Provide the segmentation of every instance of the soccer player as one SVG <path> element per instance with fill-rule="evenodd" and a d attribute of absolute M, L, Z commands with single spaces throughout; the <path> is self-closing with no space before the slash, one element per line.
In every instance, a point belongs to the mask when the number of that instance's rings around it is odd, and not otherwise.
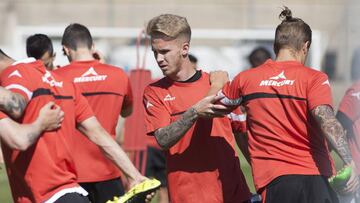
<path fill-rule="evenodd" d="M 327 76 L 323 73 L 304 66 L 311 43 L 311 28 L 302 19 L 293 17 L 291 12 L 286 6 L 279 16 L 284 19 L 276 29 L 274 47 L 276 57 L 275 61 L 269 59 L 262 65 L 256 68 L 247 70 L 238 74 L 232 82 L 225 85 L 220 95 L 226 96 L 220 102 L 230 106 L 244 105 L 246 109 L 249 138 L 249 148 L 254 181 L 257 191 L 262 194 L 264 202 L 299 203 L 313 202 L 322 203 L 338 202 L 336 195 L 328 184 L 327 178 L 333 174 L 333 162 L 328 150 L 327 141 L 331 144 L 346 164 L 356 169 L 349 150 L 344 131 L 340 124 L 336 119 L 333 111 L 330 86 Z M 356 190 L 359 186 L 358 178 L 354 173 L 345 187 L 348 192 Z"/>
<path fill-rule="evenodd" d="M 26 41 L 26 48 L 27 56 L 29 57 L 33 57 L 38 60 L 42 60 L 47 70 L 53 70 L 56 68 L 55 67 L 53 63 L 55 59 L 56 55 L 56 54 L 53 49 L 53 45 L 51 40 L 47 35 L 41 34 L 36 34 L 29 36 Z"/>
<path fill-rule="evenodd" d="M 22 117 L 22 123 L 26 124 L 32 122 L 38 114 L 41 107 L 49 101 L 55 102 L 64 111 L 65 115 L 61 128 L 56 131 L 43 133 L 33 146 L 29 147 L 26 151 L 15 150 L 3 145 L 3 150 L 5 158 L 8 175 L 14 201 L 19 203 L 32 202 L 60 203 L 64 202 L 69 203 L 73 203 L 89 202 L 86 191 L 78 185 L 76 172 L 72 156 L 77 147 L 83 143 L 78 142 L 75 132 L 75 125 L 90 139 L 99 146 L 110 159 L 115 162 L 118 167 L 122 169 L 125 174 L 130 180 L 130 187 L 146 179 L 136 169 L 126 155 L 106 131 L 101 126 L 94 116 L 92 111 L 86 100 L 74 86 L 72 83 L 67 82 L 61 77 L 46 70 L 42 62 L 33 58 L 15 62 L 4 54 L 0 54 L 0 61 L 5 63 L 0 62 L 1 80 L 2 85 L 16 94 L 9 100 L 1 101 L 5 112 L 14 118 L 18 118 Z M 3 105 L 8 102 L 12 102 L 14 105 Z M 151 199 L 151 195 L 147 197 Z"/>
<path fill-rule="evenodd" d="M 360 82 L 359 80 L 353 84 L 346 92 L 339 106 L 338 113 L 337 111 L 336 117 L 345 129 L 347 137 L 351 151 L 353 159 L 356 165 L 358 170 L 353 172 L 359 175 L 360 173 L 360 125 Z M 355 201 L 356 202 L 360 201 L 359 197 L 360 193 L 358 190 L 356 195 L 341 194 L 340 199 L 343 203 L 350 202 L 352 199 L 357 198 Z"/>
<path fill-rule="evenodd" d="M 266 48 L 262 47 L 257 47 L 251 52 L 248 58 L 250 64 L 252 68 L 254 68 L 258 66 L 263 64 L 266 60 L 271 59 L 271 55 L 269 51 Z"/>
<path fill-rule="evenodd" d="M 85 26 L 76 23 L 68 25 L 63 34 L 62 43 L 64 52 L 69 60 L 70 64 L 54 71 L 74 84 L 87 99 L 94 112 L 96 117 L 104 128 L 112 137 L 115 141 L 115 130 L 119 115 L 126 117 L 132 113 L 132 95 L 130 83 L 128 78 L 124 71 L 120 68 L 102 63 L 93 57 L 94 49 L 93 40 L 89 30 Z M 76 131 L 78 142 L 83 144 L 77 147 L 74 156 L 75 164 L 78 176 L 78 181 L 83 188 L 88 191 L 91 202 L 96 202 L 101 203 L 113 198 L 115 196 L 120 196 L 124 194 L 124 189 L 120 177 L 120 171 L 101 151 L 98 147 L 84 136 L 80 131 Z"/>
<path fill-rule="evenodd" d="M 169 196 L 172 203 L 201 202 L 222 203 L 245 202 L 249 200 L 250 194 L 243 175 L 240 169 L 240 164 L 234 148 L 235 144 L 229 120 L 222 111 L 225 106 L 213 104 L 220 98 L 213 96 L 206 96 L 207 92 L 211 93 L 215 89 L 219 90 L 226 81 L 213 81 L 211 89 L 209 74 L 199 70 L 195 70 L 188 57 L 190 45 L 191 29 L 185 17 L 169 14 L 165 14 L 153 18 L 148 24 L 147 32 L 151 37 L 151 44 L 155 59 L 165 77 L 147 86 L 144 92 L 144 104 L 146 111 L 147 134 L 155 137 L 157 141 L 166 154 L 167 172 Z M 217 116 L 221 118 L 211 118 Z"/>

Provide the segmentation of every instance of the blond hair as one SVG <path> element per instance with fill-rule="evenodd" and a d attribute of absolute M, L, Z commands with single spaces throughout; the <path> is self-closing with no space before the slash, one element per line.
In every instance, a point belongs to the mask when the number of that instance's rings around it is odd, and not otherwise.
<path fill-rule="evenodd" d="M 160 33 L 164 35 L 173 39 L 175 39 L 179 37 L 184 37 L 189 43 L 191 36 L 191 29 L 185 17 L 177 16 L 179 15 L 167 14 L 163 14 L 158 16 L 157 16 L 150 20 L 147 26 L 146 30 L 148 35 L 152 36 L 153 34 Z"/>

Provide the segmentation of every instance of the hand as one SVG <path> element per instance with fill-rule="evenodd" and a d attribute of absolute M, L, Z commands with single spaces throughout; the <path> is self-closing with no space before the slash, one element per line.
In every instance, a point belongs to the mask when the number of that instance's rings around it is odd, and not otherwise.
<path fill-rule="evenodd" d="M 227 107 L 221 104 L 217 104 L 215 103 L 223 98 L 223 96 L 216 95 L 212 95 L 204 98 L 197 103 L 193 106 L 191 107 L 196 111 L 198 116 L 201 117 L 205 118 L 222 117 L 226 115 L 232 111 Z"/>
<path fill-rule="evenodd" d="M 210 82 L 211 86 L 215 86 L 221 88 L 229 81 L 229 77 L 227 72 L 225 71 L 214 71 L 210 72 Z"/>
<path fill-rule="evenodd" d="M 132 180 L 133 179 L 129 179 L 129 184 L 130 188 L 134 187 L 135 185 L 140 183 L 146 180 L 148 180 L 148 178 L 144 176 L 140 175 L 138 175 L 138 177 Z M 155 192 L 153 192 L 151 193 L 146 195 L 145 201 L 146 203 L 150 203 L 151 201 L 154 197 L 155 196 Z"/>
<path fill-rule="evenodd" d="M 352 170 L 351 176 L 345 185 L 341 190 L 337 191 L 339 194 L 343 195 L 354 194 L 358 192 L 360 188 L 360 181 L 359 177 L 357 173 L 357 169 L 354 162 L 353 161 L 350 163 Z"/>
<path fill-rule="evenodd" d="M 97 50 L 94 50 L 92 54 L 95 59 L 100 61 L 101 63 L 105 63 L 105 58 L 103 54 Z"/>
<path fill-rule="evenodd" d="M 50 102 L 46 104 L 46 105 L 42 107 L 39 113 L 39 115 L 37 119 L 37 122 L 39 122 L 43 131 L 51 131 L 56 129 L 60 127 L 62 122 L 64 118 L 64 113 L 60 108 L 60 107 L 53 102 Z"/>

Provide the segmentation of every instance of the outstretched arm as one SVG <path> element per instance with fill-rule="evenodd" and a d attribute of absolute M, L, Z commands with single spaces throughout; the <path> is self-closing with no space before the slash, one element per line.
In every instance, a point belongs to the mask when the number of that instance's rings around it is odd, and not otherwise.
<path fill-rule="evenodd" d="M 27 102 L 23 96 L 19 94 L 15 93 L 12 92 L 2 87 L 0 87 L 0 110 L 7 113 L 9 116 L 16 120 L 17 119 L 21 118 L 23 114 L 27 104 Z"/>
<path fill-rule="evenodd" d="M 61 111 L 60 107 L 56 106 L 53 102 L 50 102 L 44 106 L 40 111 L 38 118 L 34 122 L 30 124 L 20 124 L 16 122 L 9 118 L 4 118 L 0 120 L 0 134 L 1 140 L 11 148 L 22 151 L 25 150 L 34 143 L 35 143 L 43 131 L 49 131 L 54 130 L 60 127 L 62 121 L 65 114 Z"/>

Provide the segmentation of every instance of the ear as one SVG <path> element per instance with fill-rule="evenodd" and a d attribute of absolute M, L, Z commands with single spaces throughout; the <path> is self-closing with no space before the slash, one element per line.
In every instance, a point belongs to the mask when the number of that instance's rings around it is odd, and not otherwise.
<path fill-rule="evenodd" d="M 310 46 L 310 42 L 308 41 L 306 41 L 303 46 L 302 49 L 305 54 L 307 54 L 309 50 Z"/>
<path fill-rule="evenodd" d="M 91 46 L 91 51 L 94 52 L 95 52 L 95 45 L 93 43 Z"/>
<path fill-rule="evenodd" d="M 69 56 L 70 54 L 70 49 L 67 47 L 63 45 L 63 51 L 66 56 Z"/>
<path fill-rule="evenodd" d="M 184 57 L 186 57 L 188 55 L 189 51 L 189 43 L 188 42 L 184 42 L 182 45 L 181 55 Z"/>

